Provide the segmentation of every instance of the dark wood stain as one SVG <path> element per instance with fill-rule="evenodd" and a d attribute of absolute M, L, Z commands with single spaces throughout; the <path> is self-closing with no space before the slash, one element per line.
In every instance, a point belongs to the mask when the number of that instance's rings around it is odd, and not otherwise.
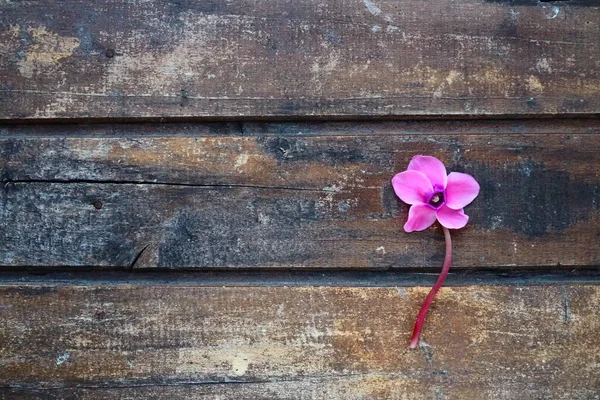
<path fill-rule="evenodd" d="M 10 133 L 0 140 L 2 163 L 0 264 L 7 266 L 88 266 L 129 267 L 142 249 L 148 248 L 135 267 L 198 268 L 266 268 L 396 268 L 437 267 L 444 255 L 438 230 L 408 234 L 401 230 L 409 208 L 397 199 L 389 183 L 392 176 L 405 168 L 413 154 L 437 154 L 452 170 L 470 173 L 478 179 L 482 187 L 481 196 L 465 210 L 471 218 L 467 228 L 456 233 L 456 268 L 527 266 L 551 267 L 559 265 L 590 266 L 599 263 L 596 247 L 599 223 L 597 166 L 600 149 L 597 134 L 430 134 L 314 135 L 308 128 L 302 136 L 154 136 L 152 128 L 145 131 L 148 137 L 115 138 L 61 138 L 11 137 Z M 187 123 L 188 131 L 202 130 Z"/>

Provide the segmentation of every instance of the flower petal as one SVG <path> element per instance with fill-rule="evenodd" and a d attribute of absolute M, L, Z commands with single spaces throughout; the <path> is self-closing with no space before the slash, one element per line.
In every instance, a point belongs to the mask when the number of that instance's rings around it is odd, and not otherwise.
<path fill-rule="evenodd" d="M 416 155 L 412 159 L 409 164 L 407 169 L 421 172 L 429 179 L 435 191 L 442 191 L 446 188 L 447 180 L 447 174 L 446 169 L 443 163 L 435 157 L 429 156 Z"/>
<path fill-rule="evenodd" d="M 429 200 L 433 193 L 433 188 L 428 178 L 422 173 L 415 171 L 405 171 L 395 175 L 392 179 L 392 185 L 397 196 L 403 201 L 408 204 L 414 204 L 427 203 Z"/>
<path fill-rule="evenodd" d="M 436 219 L 436 211 L 430 206 L 426 204 L 416 204 L 411 207 L 409 211 L 408 219 L 404 226 L 404 230 L 407 232 L 417 231 L 421 231 L 426 229 L 434 223 Z"/>
<path fill-rule="evenodd" d="M 437 211 L 437 218 L 441 224 L 445 227 L 449 229 L 458 229 L 462 228 L 468 223 L 469 217 L 465 214 L 463 209 L 457 210 L 451 209 L 446 204 Z"/>
<path fill-rule="evenodd" d="M 445 195 L 446 204 L 450 209 L 458 210 L 471 203 L 477 196 L 480 190 L 480 186 L 473 177 L 467 174 L 455 172 L 453 172 L 448 175 L 448 180 Z"/>

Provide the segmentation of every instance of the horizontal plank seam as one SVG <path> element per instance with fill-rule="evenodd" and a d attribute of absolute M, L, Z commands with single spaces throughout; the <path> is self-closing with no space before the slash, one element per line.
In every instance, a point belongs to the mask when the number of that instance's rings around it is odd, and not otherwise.
<path fill-rule="evenodd" d="M 371 287 L 386 287 L 431 285 L 437 277 L 440 268 L 424 268 L 418 271 L 414 268 L 406 270 L 400 269 L 394 271 L 322 270 L 301 271 L 297 270 L 210 270 L 206 269 L 192 270 L 114 270 L 98 269 L 90 271 L 44 271 L 0 271 L 0 285 L 14 286 L 23 285 L 48 285 L 52 286 L 79 285 L 129 285 L 202 286 L 229 286 L 233 287 L 246 286 L 269 287 L 304 286 L 335 287 L 342 286 Z M 451 271 L 446 282 L 446 286 L 499 285 L 511 286 L 534 285 L 588 284 L 600 284 L 600 265 L 595 267 L 552 269 L 535 268 L 515 270 L 499 268 L 495 269 L 458 269 Z"/>
<path fill-rule="evenodd" d="M 585 111 L 581 112 L 572 112 L 512 113 L 487 111 L 475 114 L 449 113 L 438 114 L 419 112 L 412 114 L 357 114 L 342 113 L 336 114 L 272 115 L 268 114 L 236 115 L 207 115 L 191 116 L 179 115 L 158 117 L 154 116 L 114 117 L 83 117 L 79 116 L 69 117 L 0 117 L 0 123 L 7 126 L 16 125 L 34 125 L 38 124 L 51 125 L 69 125 L 85 123 L 89 125 L 112 124 L 168 123 L 219 123 L 242 122 L 282 123 L 305 122 L 393 122 L 397 121 L 408 122 L 422 122 L 450 120 L 455 121 L 479 121 L 488 122 L 497 120 L 506 121 L 548 121 L 557 120 L 596 119 L 600 118 L 600 112 Z"/>
<path fill-rule="evenodd" d="M 163 139 L 218 138 L 250 138 L 275 137 L 285 139 L 302 137 L 311 139 L 326 138 L 350 138 L 358 136 L 379 137 L 399 137 L 408 136 L 412 137 L 416 135 L 425 136 L 438 136 L 481 137 L 495 138 L 501 136 L 535 136 L 566 135 L 587 136 L 600 134 L 600 127 L 597 129 L 578 132 L 553 131 L 539 132 L 502 131 L 486 132 L 439 132 L 432 130 L 427 132 L 423 131 L 401 132 L 351 132 L 344 134 L 337 132 L 333 133 L 318 133 L 304 132 L 293 134 L 265 133 L 248 131 L 243 133 L 235 132 L 224 134 L 160 134 L 128 133 L 127 137 L 115 135 L 90 135 L 72 134 L 65 132 L 55 135 L 15 134 L 0 135 L 0 141 L 15 140 L 53 140 L 76 139 L 89 139 L 110 141 L 117 139 L 125 141 L 134 141 L 142 139 L 150 140 Z"/>

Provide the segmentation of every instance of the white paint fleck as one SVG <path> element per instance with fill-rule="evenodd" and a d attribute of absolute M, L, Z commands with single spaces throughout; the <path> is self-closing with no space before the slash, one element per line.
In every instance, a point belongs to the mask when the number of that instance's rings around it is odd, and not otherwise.
<path fill-rule="evenodd" d="M 248 358 L 246 356 L 242 355 L 237 355 L 233 360 L 231 366 L 231 371 L 234 375 L 239 376 L 241 376 L 245 374 L 248 368 L 249 364 Z"/>
<path fill-rule="evenodd" d="M 446 86 L 451 86 L 457 78 L 461 77 L 462 75 L 461 73 L 457 71 L 451 70 L 448 75 L 445 79 L 445 82 L 440 83 L 436 90 L 433 93 L 433 98 L 441 98 L 443 95 L 443 90 L 444 90 Z"/>
<path fill-rule="evenodd" d="M 548 19 L 554 19 L 558 16 L 560 12 L 560 8 L 557 6 L 543 6 L 542 8 L 542 12 L 545 18 Z"/>
<path fill-rule="evenodd" d="M 381 246 L 377 248 L 376 251 L 379 254 L 385 255 L 386 253 L 385 247 L 383 246 Z"/>
<path fill-rule="evenodd" d="M 375 26 L 372 26 L 371 31 L 373 32 L 377 32 L 381 31 L 381 26 L 377 25 L 373 25 Z"/>
<path fill-rule="evenodd" d="M 339 192 L 343 187 L 344 186 L 340 185 L 333 184 L 329 186 L 325 186 L 322 190 L 326 193 L 326 200 L 329 202 L 333 201 L 334 195 Z"/>
<path fill-rule="evenodd" d="M 338 65 L 339 61 L 339 56 L 334 53 L 330 53 L 326 60 L 321 60 L 315 61 L 311 67 L 311 72 L 319 77 L 323 73 L 331 73 L 335 71 Z"/>
<path fill-rule="evenodd" d="M 246 164 L 247 164 L 249 158 L 247 154 L 240 154 L 237 158 L 234 165 L 236 167 L 234 168 L 239 168 Z"/>
<path fill-rule="evenodd" d="M 403 300 L 406 300 L 407 298 L 406 292 L 406 288 L 402 287 L 396 287 L 396 289 L 398 293 Z"/>
<path fill-rule="evenodd" d="M 521 170 L 525 176 L 530 177 L 532 171 L 530 166 L 528 165 L 526 165 L 522 167 Z"/>
<path fill-rule="evenodd" d="M 381 15 L 381 9 L 374 4 L 371 0 L 363 0 L 363 2 L 365 6 L 372 15 L 378 16 L 380 13 Z"/>
<path fill-rule="evenodd" d="M 509 10 L 510 15 L 510 19 L 514 21 L 517 20 L 520 13 L 519 11 L 516 11 L 512 9 Z"/>
<path fill-rule="evenodd" d="M 266 215 L 262 213 L 259 212 L 257 218 L 258 218 L 258 222 L 263 225 L 266 225 L 270 223 L 270 218 Z"/>
<path fill-rule="evenodd" d="M 392 33 L 392 32 L 400 30 L 400 28 L 394 25 L 388 25 L 386 28 L 386 32 L 388 33 Z"/>
<path fill-rule="evenodd" d="M 446 82 L 450 85 L 455 81 L 455 79 L 461 76 L 461 73 L 457 72 L 458 71 L 451 70 L 446 78 Z"/>
<path fill-rule="evenodd" d="M 70 356 L 70 355 L 68 352 L 64 352 L 64 353 L 56 358 L 56 365 L 59 366 L 69 360 Z"/>
<path fill-rule="evenodd" d="M 346 201 L 341 201 L 337 204 L 339 212 L 347 212 L 351 207 L 351 205 Z"/>
<path fill-rule="evenodd" d="M 542 58 L 537 60 L 535 68 L 538 72 L 542 73 L 546 72 L 548 73 L 552 73 L 552 69 L 550 65 L 550 61 L 546 58 Z"/>
<path fill-rule="evenodd" d="M 278 318 L 283 318 L 285 314 L 285 306 L 284 304 L 280 304 L 278 307 L 276 314 Z"/>
<path fill-rule="evenodd" d="M 492 230 L 500 228 L 503 226 L 503 220 L 501 216 L 496 215 L 491 217 L 491 222 L 490 227 Z"/>

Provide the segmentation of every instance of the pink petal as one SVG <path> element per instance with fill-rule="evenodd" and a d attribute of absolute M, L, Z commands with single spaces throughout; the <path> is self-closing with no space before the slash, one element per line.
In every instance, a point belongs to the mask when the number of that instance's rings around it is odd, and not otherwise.
<path fill-rule="evenodd" d="M 408 204 L 414 204 L 427 203 L 432 195 L 433 191 L 432 185 L 427 177 L 421 173 L 416 171 L 405 171 L 395 175 L 392 179 L 392 185 L 397 196 L 403 201 Z"/>
<path fill-rule="evenodd" d="M 477 196 L 480 190 L 480 186 L 473 177 L 467 174 L 455 172 L 453 172 L 448 175 L 448 180 L 445 195 L 446 206 L 455 210 L 459 210 L 472 202 Z"/>
<path fill-rule="evenodd" d="M 436 219 L 436 211 L 430 206 L 426 204 L 416 204 L 411 207 L 409 211 L 408 219 L 404 226 L 404 230 L 407 232 L 417 231 L 421 231 L 426 229 L 434 223 Z"/>
<path fill-rule="evenodd" d="M 443 163 L 435 157 L 429 156 L 416 155 L 412 159 L 409 164 L 407 169 L 421 172 L 429 179 L 435 191 L 442 191 L 446 188 L 447 180 L 447 176 L 446 169 Z"/>
<path fill-rule="evenodd" d="M 452 209 L 444 205 L 437 212 L 437 218 L 441 224 L 445 227 L 449 229 L 458 229 L 462 228 L 468 223 L 469 217 L 465 214 L 463 209 L 457 210 Z"/>

